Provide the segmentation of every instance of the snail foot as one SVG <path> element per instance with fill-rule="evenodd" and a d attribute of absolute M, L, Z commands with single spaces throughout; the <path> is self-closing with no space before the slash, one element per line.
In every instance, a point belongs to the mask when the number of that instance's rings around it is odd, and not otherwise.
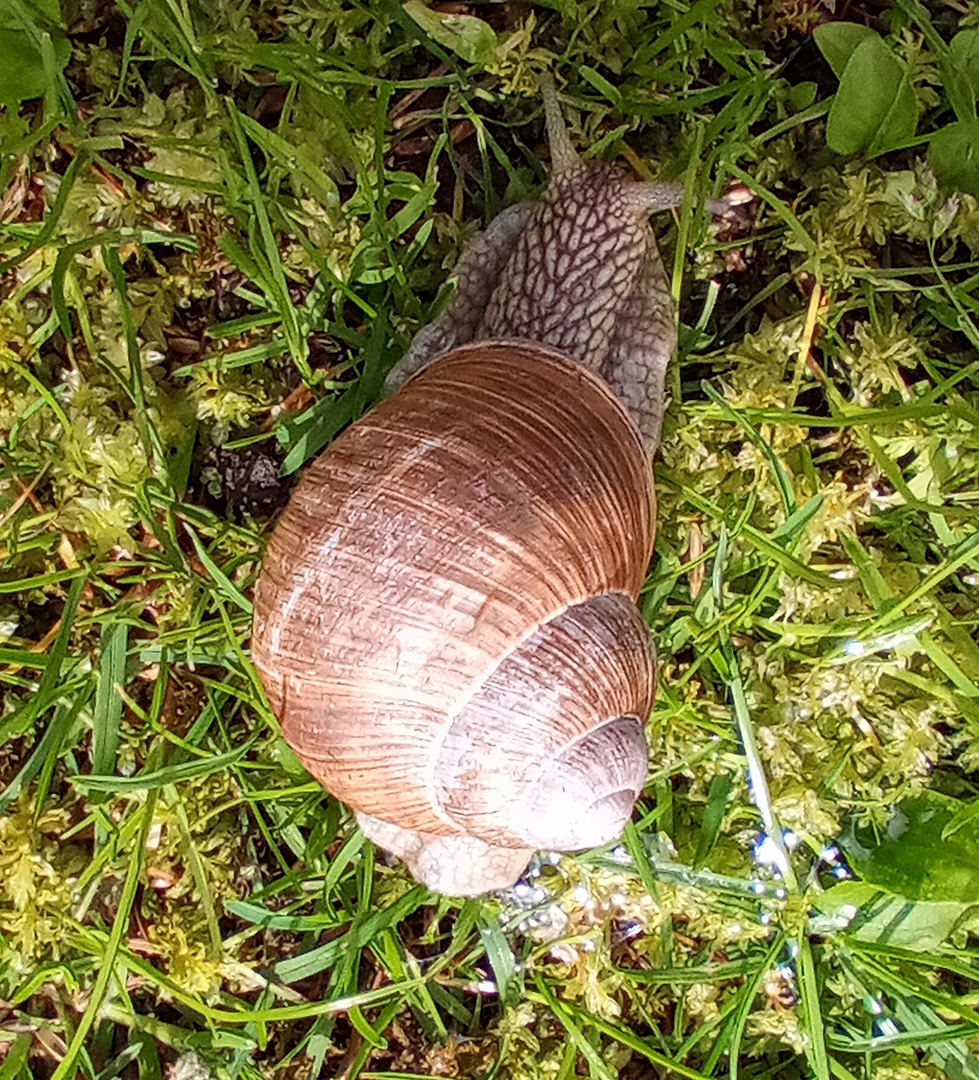
<path fill-rule="evenodd" d="M 357 811 L 356 820 L 364 835 L 380 848 L 404 860 L 414 878 L 433 891 L 450 896 L 467 897 L 480 895 L 512 886 L 525 869 L 533 853 L 532 849 L 510 848 L 494 845 L 472 836 L 443 836 L 407 829 Z"/>

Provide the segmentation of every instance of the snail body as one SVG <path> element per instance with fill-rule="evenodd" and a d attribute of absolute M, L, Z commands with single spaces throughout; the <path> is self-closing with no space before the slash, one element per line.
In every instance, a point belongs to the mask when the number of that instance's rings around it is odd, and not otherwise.
<path fill-rule="evenodd" d="M 674 344 L 672 306 L 646 213 L 679 200 L 678 188 L 629 182 L 607 166 L 581 164 L 567 139 L 552 90 L 545 89 L 554 176 L 542 200 L 506 210 L 461 256 L 456 297 L 439 319 L 421 331 L 388 381 L 395 393 L 342 433 L 305 473 L 271 537 L 255 594 L 253 658 L 285 738 L 315 778 L 355 810 L 362 830 L 380 847 L 403 858 L 419 881 L 449 895 L 474 895 L 514 883 L 535 849 L 581 850 L 618 836 L 646 780 L 648 753 L 643 728 L 655 692 L 655 654 L 635 603 L 654 544 L 655 508 L 650 458 L 659 436 L 665 368 Z"/>

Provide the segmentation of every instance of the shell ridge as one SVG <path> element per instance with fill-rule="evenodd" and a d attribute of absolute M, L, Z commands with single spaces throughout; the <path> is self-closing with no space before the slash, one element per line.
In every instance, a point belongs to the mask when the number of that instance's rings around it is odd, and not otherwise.
<path fill-rule="evenodd" d="M 266 640 L 262 664 L 278 682 L 285 673 L 292 681 L 284 723 L 329 787 L 360 811 L 383 819 L 385 811 L 406 827 L 436 835 L 459 835 L 463 830 L 436 792 L 440 749 L 459 717 L 499 665 L 565 610 L 608 592 L 633 595 L 641 582 L 626 571 L 652 541 L 652 479 L 642 439 L 626 409 L 599 376 L 557 350 L 537 343 L 502 340 L 459 347 L 427 367 L 321 455 L 294 496 L 295 512 L 286 511 L 280 536 L 270 547 L 266 589 L 256 591 L 257 626 L 272 629 L 296 586 L 308 595 L 281 624 L 281 642 Z M 422 593 L 411 591 L 403 620 L 381 617 L 417 577 Z M 365 775 L 376 761 L 380 783 L 359 803 L 353 780 Z M 325 544 L 331 551 L 307 583 L 295 571 L 296 560 L 316 559 Z M 494 412 L 513 418 L 495 459 Z M 340 603 L 333 589 L 356 577 L 357 604 Z M 590 527 L 612 538 L 606 561 L 585 534 Z M 413 509 L 424 506 L 421 540 L 405 535 Z M 395 631 L 406 628 L 410 643 L 406 681 L 400 669 L 402 651 Z M 365 659 L 365 643 L 385 650 L 380 668 Z M 441 473 L 455 470 L 463 482 L 441 488 Z M 424 427 L 418 413 L 430 407 L 437 426 Z M 546 471 L 548 445 L 561 447 L 553 467 Z M 521 439 L 527 439 L 532 460 L 523 461 Z M 477 418 L 471 439 L 474 406 L 491 414 Z M 433 625 L 448 633 L 425 641 Z M 563 511 L 547 502 L 552 494 L 566 504 Z M 336 733 L 316 745 L 316 730 Z M 551 474 L 541 491 L 541 471 Z"/>
<path fill-rule="evenodd" d="M 439 816 L 443 817 L 444 813 L 436 782 L 439 759 L 446 739 L 459 716 L 468 706 L 493 672 L 505 662 L 507 658 L 517 652 L 527 641 L 570 608 L 600 597 L 622 597 L 631 605 L 634 599 L 624 590 L 609 590 L 602 593 L 583 594 L 579 599 L 567 601 L 548 616 L 531 626 L 523 636 L 513 642 L 505 652 L 493 658 L 492 662 L 472 680 L 467 689 L 453 704 L 432 743 L 432 749 L 425 766 L 425 789 L 432 801 L 432 807 L 439 807 Z M 445 816 L 445 820 L 451 821 L 451 817 Z"/>

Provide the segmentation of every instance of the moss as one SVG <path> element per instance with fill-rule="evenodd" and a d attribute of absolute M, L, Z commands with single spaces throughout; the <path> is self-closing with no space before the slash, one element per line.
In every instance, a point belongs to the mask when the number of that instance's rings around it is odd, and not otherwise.
<path fill-rule="evenodd" d="M 847 871 L 834 844 L 855 819 L 885 827 L 900 800 L 939 788 L 970 807 L 979 757 L 973 507 L 978 469 L 971 256 L 979 249 L 979 203 L 944 192 L 912 149 L 872 161 L 841 161 L 826 150 L 822 118 L 797 111 L 820 73 L 784 30 L 806 37 L 819 12 L 809 4 L 724 2 L 709 19 L 682 18 L 685 6 L 591 3 L 476 9 L 496 37 L 491 60 L 462 69 L 424 42 L 402 9 L 308 0 L 247 5 L 221 1 L 141 11 L 123 75 L 124 17 L 86 10 L 70 75 L 80 108 L 43 129 L 44 104 L 0 116 L 5 147 L 33 131 L 38 141 L 4 157 L 0 355 L 0 639 L 0 777 L 21 787 L 0 813 L 0 995 L 71 1039 L 74 1004 L 52 1017 L 48 1002 L 91 992 L 134 859 L 139 881 L 113 970 L 126 973 L 125 993 L 111 982 L 90 1050 L 93 1072 L 112 1071 L 104 1047 L 152 1032 L 120 1074 L 302 1075 L 320 1068 L 532 1078 L 670 1072 L 670 1061 L 715 1073 L 738 1035 L 741 1072 L 801 1076 L 814 1062 L 811 1015 L 822 1015 L 835 1075 L 859 1072 L 861 1033 L 901 1020 L 919 982 L 942 1001 L 915 1056 L 874 1046 L 866 1076 L 900 1080 L 954 1072 L 966 1038 L 937 1025 L 969 1008 L 975 916 L 963 911 L 948 940 L 961 951 L 955 978 L 926 955 L 880 961 L 845 918 L 837 924 L 814 909 Z M 274 499 L 244 497 L 251 450 L 269 474 L 331 433 L 338 396 L 366 408 L 381 373 L 432 306 L 458 251 L 499 205 L 536 195 L 543 173 L 533 72 L 557 67 L 575 139 L 668 176 L 690 176 L 698 198 L 726 183 L 730 164 L 768 192 L 729 220 L 685 233 L 676 276 L 683 342 L 658 471 L 659 538 L 643 601 L 658 640 L 661 692 L 649 724 L 652 776 L 638 808 L 632 854 L 645 853 L 645 881 L 621 851 L 544 861 L 514 894 L 468 906 L 427 897 L 361 842 L 348 815 L 309 780 L 281 741 L 248 663 L 249 597 Z M 913 24 L 895 36 L 926 118 L 946 109 L 943 67 Z M 141 849 L 136 826 L 151 797 L 156 810 Z M 677 232 L 658 220 L 669 265 Z M 806 982 L 802 944 L 817 974 Z"/>

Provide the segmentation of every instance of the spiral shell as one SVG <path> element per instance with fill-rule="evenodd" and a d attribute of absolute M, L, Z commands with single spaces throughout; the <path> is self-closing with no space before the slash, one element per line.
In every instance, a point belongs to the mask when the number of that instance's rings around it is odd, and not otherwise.
<path fill-rule="evenodd" d="M 433 362 L 335 440 L 304 475 L 271 538 L 255 595 L 253 658 L 284 736 L 313 775 L 382 833 L 388 825 L 409 837 L 400 846 L 418 876 L 445 892 L 477 892 L 510 884 L 534 848 L 574 850 L 611 840 L 625 823 L 646 777 L 647 753 L 642 727 L 655 693 L 654 649 L 634 603 L 652 550 L 655 510 L 649 460 L 635 424 L 601 378 L 553 349 L 526 342 L 493 341 L 463 346 Z M 473 858 L 470 838 L 485 856 L 486 873 L 472 868 L 427 869 L 419 851 L 435 839 Z"/>

